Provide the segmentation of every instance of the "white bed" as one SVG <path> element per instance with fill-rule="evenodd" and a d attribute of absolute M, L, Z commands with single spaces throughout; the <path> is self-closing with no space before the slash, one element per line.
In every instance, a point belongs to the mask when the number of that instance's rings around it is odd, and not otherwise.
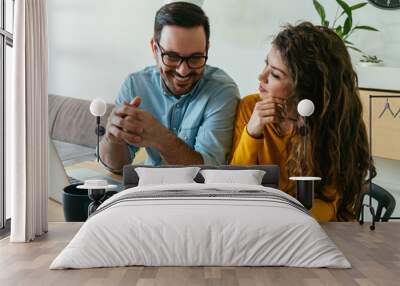
<path fill-rule="evenodd" d="M 350 264 L 344 256 L 319 225 L 295 199 L 279 190 L 262 186 L 238 184 L 209 184 L 190 183 L 152 186 L 140 186 L 128 189 L 112 197 L 103 203 L 95 214 L 89 218 L 69 244 L 51 264 L 50 269 L 106 267 L 135 265 L 158 266 L 275 266 L 350 268 Z"/>

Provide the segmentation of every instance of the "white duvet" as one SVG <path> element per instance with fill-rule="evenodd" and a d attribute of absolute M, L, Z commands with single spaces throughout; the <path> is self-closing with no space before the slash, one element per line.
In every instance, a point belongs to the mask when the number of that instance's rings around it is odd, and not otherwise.
<path fill-rule="evenodd" d="M 109 267 L 135 265 L 158 266 L 278 266 L 350 268 L 350 264 L 316 221 L 302 209 L 294 198 L 276 189 L 251 185 L 227 184 L 193 184 L 133 187 L 110 198 L 99 207 L 98 212 L 87 220 L 72 240 L 51 264 L 49 269 Z M 177 189 L 173 197 L 153 197 L 145 198 L 146 194 L 158 192 L 163 194 Z M 251 194 L 258 191 L 265 192 L 258 197 Z M 218 197 L 216 194 L 227 192 L 227 196 Z M 202 196 L 190 196 L 190 192 L 202 194 Z M 239 197 L 229 193 L 241 194 Z"/>

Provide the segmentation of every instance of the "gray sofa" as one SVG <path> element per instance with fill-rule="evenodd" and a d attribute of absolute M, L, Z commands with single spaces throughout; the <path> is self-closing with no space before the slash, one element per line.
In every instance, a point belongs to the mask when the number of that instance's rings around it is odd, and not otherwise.
<path fill-rule="evenodd" d="M 95 149 L 97 142 L 97 136 L 95 133 L 96 122 L 95 117 L 89 112 L 90 101 L 68 97 L 55 95 L 50 94 L 48 98 L 49 126 L 50 137 L 53 141 L 60 157 L 63 162 L 64 166 L 66 166 L 89 160 L 95 160 Z M 105 127 L 109 115 L 114 105 L 107 103 L 107 112 L 101 119 L 101 124 Z"/>

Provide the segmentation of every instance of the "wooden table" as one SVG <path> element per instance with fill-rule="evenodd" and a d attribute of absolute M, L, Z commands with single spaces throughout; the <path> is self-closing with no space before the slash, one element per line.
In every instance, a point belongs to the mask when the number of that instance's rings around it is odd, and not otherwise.
<path fill-rule="evenodd" d="M 70 171 L 73 171 L 83 169 L 92 170 L 99 174 L 108 176 L 117 181 L 122 182 L 122 176 L 113 173 L 108 171 L 99 163 L 95 161 L 86 161 L 65 167 L 67 174 L 71 175 Z M 54 200 L 53 198 L 49 198 L 48 203 L 48 222 L 58 222 L 65 221 L 64 216 L 63 207 L 60 200 Z M 60 198 L 61 196 L 62 190 L 58 190 L 60 191 Z"/>
<path fill-rule="evenodd" d="M 101 164 L 96 161 L 86 161 L 84 162 L 83 162 L 67 166 L 65 168 L 67 172 L 69 171 L 83 169 L 88 169 L 111 177 L 116 180 L 121 181 L 122 181 L 122 175 L 118 175 L 107 170 Z M 132 163 L 134 165 L 140 165 L 144 164 L 145 160 L 146 160 L 147 156 L 145 149 L 146 148 L 139 148 L 138 152 L 135 155 L 135 157 Z"/>
<path fill-rule="evenodd" d="M 70 286 L 87 285 L 166 285 L 170 286 L 187 285 L 286 285 L 294 286 L 301 285 L 400 285 L 400 223 L 395 222 L 378 223 L 375 231 L 370 231 L 368 224 L 361 226 L 356 223 L 324 223 L 323 227 L 331 238 L 343 252 L 352 264 L 353 269 L 315 269 L 280 267 L 130 267 L 108 268 L 77 270 L 48 270 L 49 265 L 71 239 L 80 227 L 82 223 L 49 223 L 49 233 L 31 243 L 23 244 L 10 244 L 7 238 L 0 241 L 0 285 L 66 285 Z"/>
<path fill-rule="evenodd" d="M 96 161 L 86 161 L 84 162 L 83 162 L 68 166 L 65 168 L 67 173 L 70 171 L 82 169 L 87 169 L 92 170 L 98 173 L 109 176 L 116 180 L 121 181 L 122 181 L 122 175 L 118 175 L 107 170 L 99 163 Z"/>

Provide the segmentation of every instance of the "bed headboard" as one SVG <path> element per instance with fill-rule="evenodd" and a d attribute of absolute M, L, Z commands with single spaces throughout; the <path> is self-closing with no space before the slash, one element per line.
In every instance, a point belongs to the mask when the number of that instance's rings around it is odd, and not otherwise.
<path fill-rule="evenodd" d="M 253 165 L 249 166 L 227 165 L 212 166 L 200 165 L 194 165 L 203 169 L 210 169 L 233 170 L 239 170 L 254 169 L 267 171 L 262 180 L 262 185 L 268 187 L 278 188 L 279 176 L 279 166 L 275 165 Z M 136 167 L 159 168 L 166 168 L 181 167 L 183 166 L 171 165 L 158 166 L 138 165 L 126 165 L 123 169 L 123 183 L 125 189 L 137 186 L 138 184 L 139 178 L 135 170 Z M 203 183 L 204 179 L 200 173 L 198 173 L 194 180 L 199 183 Z"/>

